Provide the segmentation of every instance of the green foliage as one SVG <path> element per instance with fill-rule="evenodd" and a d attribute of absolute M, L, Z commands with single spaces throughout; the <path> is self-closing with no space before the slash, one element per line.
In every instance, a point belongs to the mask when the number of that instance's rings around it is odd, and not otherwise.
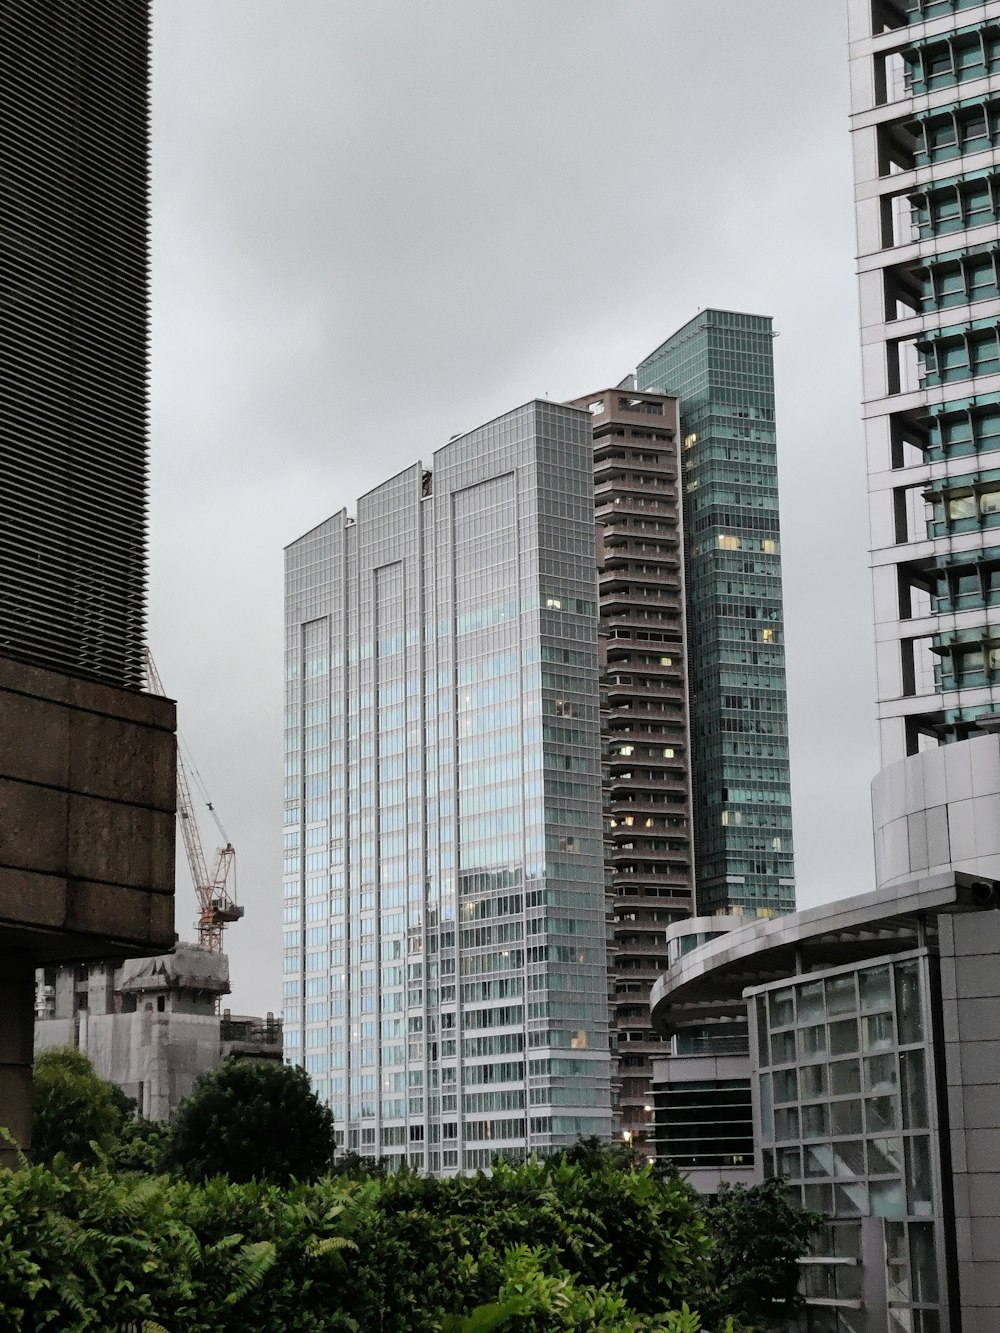
<path fill-rule="evenodd" d="M 261 1178 L 238 1184 L 218 1176 L 202 1182 L 71 1166 L 65 1159 L 0 1174 L 0 1327 L 13 1333 L 117 1329 L 202 1333 L 552 1333 L 571 1329 L 589 1333 L 733 1333 L 723 1300 L 706 1307 L 723 1256 L 706 1222 L 706 1206 L 682 1179 L 657 1177 L 650 1167 L 621 1169 L 608 1154 L 586 1154 L 586 1164 L 561 1157 L 514 1168 L 500 1160 L 491 1175 L 441 1180 L 404 1172 L 384 1178 L 338 1175 L 280 1186 Z"/>
<path fill-rule="evenodd" d="M 332 1111 L 315 1096 L 304 1069 L 272 1062 L 232 1060 L 200 1080 L 194 1092 L 182 1102 L 174 1118 L 164 1154 L 164 1164 L 195 1182 L 223 1174 L 236 1183 L 258 1178 L 286 1184 L 294 1179 L 314 1179 L 330 1169 L 335 1147 Z"/>
<path fill-rule="evenodd" d="M 793 1313 L 802 1305 L 797 1293 L 798 1259 L 807 1252 L 811 1236 L 824 1219 L 822 1214 L 805 1211 L 789 1202 L 779 1179 L 771 1179 L 756 1187 L 723 1186 L 714 1204 L 707 1209 L 707 1222 L 715 1237 L 712 1286 L 715 1298 L 710 1307 L 732 1313 L 751 1326 L 761 1330 L 786 1328 Z"/>
<path fill-rule="evenodd" d="M 39 1054 L 34 1064 L 32 1154 L 36 1161 L 49 1163 L 61 1151 L 73 1162 L 90 1163 L 96 1160 L 94 1142 L 100 1150 L 107 1150 L 115 1143 L 123 1118 L 123 1103 L 128 1101 L 118 1089 L 98 1076 L 84 1052 L 70 1048 L 51 1048 Z"/>
<path fill-rule="evenodd" d="M 166 1171 L 167 1156 L 171 1145 L 172 1133 L 169 1125 L 164 1122 L 144 1120 L 129 1120 L 122 1126 L 118 1139 L 109 1152 L 109 1164 L 119 1171 L 136 1172 L 153 1175 L 162 1174 Z"/>

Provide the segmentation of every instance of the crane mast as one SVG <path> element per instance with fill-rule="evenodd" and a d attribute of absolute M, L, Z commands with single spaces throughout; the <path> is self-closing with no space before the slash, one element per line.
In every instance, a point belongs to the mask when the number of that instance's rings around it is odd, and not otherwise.
<path fill-rule="evenodd" d="M 192 799 L 187 773 L 178 743 L 177 756 L 177 816 L 199 908 L 196 925 L 199 944 L 212 952 L 221 952 L 225 925 L 240 920 L 244 914 L 244 908 L 237 905 L 230 889 L 230 882 L 235 883 L 235 851 L 230 841 L 216 851 L 211 874 L 208 869 Z M 145 654 L 148 687 L 153 694 L 164 695 L 165 691 L 152 655 L 147 646 Z"/>

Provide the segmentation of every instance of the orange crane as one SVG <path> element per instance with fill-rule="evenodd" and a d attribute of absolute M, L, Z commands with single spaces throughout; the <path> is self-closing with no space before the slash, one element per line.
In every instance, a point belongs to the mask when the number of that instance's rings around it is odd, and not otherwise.
<path fill-rule="evenodd" d="M 178 738 L 177 763 L 177 814 L 188 863 L 198 902 L 199 912 L 196 924 L 199 944 L 212 952 L 222 952 L 223 931 L 226 925 L 243 918 L 244 908 L 235 902 L 235 850 L 226 835 L 210 801 L 206 803 L 225 841 L 225 845 L 217 849 L 211 875 L 209 873 L 191 797 L 187 775 Z M 151 652 L 147 646 L 145 653 L 147 684 L 152 693 L 164 696 L 165 692 Z"/>

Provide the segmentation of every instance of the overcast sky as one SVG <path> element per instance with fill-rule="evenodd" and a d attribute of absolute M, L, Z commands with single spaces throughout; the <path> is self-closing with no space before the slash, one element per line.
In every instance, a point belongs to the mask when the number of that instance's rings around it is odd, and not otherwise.
<path fill-rule="evenodd" d="M 357 496 L 461 432 L 537 395 L 566 400 L 614 382 L 703 306 L 774 315 L 794 826 L 800 906 L 872 888 L 868 784 L 877 766 L 847 107 L 845 5 L 835 0 L 170 0 L 154 0 L 153 93 L 153 410 L 151 640 L 167 690 L 178 698 L 180 726 L 238 854 L 238 890 L 247 918 L 227 933 L 237 1011 L 280 1009 L 282 546 Z M 191 939 L 195 902 L 183 857 L 178 866 L 178 930 Z"/>

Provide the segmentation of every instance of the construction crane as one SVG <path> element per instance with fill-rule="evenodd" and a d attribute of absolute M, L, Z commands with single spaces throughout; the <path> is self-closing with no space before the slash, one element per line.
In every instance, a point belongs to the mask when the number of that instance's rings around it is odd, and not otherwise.
<path fill-rule="evenodd" d="M 199 944 L 212 952 L 222 953 L 223 932 L 226 925 L 243 918 L 244 908 L 235 903 L 235 851 L 205 793 L 206 804 L 226 844 L 217 849 L 211 874 L 209 874 L 198 825 L 195 816 L 187 774 L 178 737 L 177 760 L 177 815 L 199 909 L 196 925 Z M 148 687 L 152 693 L 163 696 L 165 691 L 149 647 L 144 650 Z"/>

